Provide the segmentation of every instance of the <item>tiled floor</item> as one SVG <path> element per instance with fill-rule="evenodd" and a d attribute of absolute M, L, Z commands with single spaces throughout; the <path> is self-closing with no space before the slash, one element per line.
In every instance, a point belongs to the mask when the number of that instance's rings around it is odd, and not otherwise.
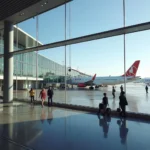
<path fill-rule="evenodd" d="M 53 107 L 47 107 L 41 108 L 41 106 L 21 105 L 15 105 L 17 106 L 1 107 L 0 112 L 0 149 L 5 150 L 25 150 L 23 149 L 32 150 L 78 150 L 113 150 L 150 150 L 150 141 L 149 143 L 150 135 L 150 122 L 143 122 L 129 119 L 125 120 L 121 120 L 120 118 L 113 118 L 98 116 L 95 114 L 91 114 L 84 112 L 80 111 L 76 111 L 64 109 Z"/>

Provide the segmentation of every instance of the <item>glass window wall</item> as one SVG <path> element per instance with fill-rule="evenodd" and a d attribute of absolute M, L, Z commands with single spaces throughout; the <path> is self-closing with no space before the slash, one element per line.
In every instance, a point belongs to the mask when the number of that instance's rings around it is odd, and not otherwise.
<path fill-rule="evenodd" d="M 47 88 L 52 85 L 55 90 L 54 102 L 80 105 L 98 107 L 98 105 L 101 101 L 104 93 L 106 92 L 109 99 L 110 107 L 115 110 L 119 105 L 120 86 L 123 85 L 129 104 L 127 107 L 127 111 L 143 112 L 140 108 L 140 104 L 144 106 L 150 103 L 146 102 L 148 98 L 145 94 L 145 78 L 150 75 L 147 70 L 149 62 L 148 53 L 149 31 L 142 32 L 125 35 L 125 41 L 123 35 L 92 41 L 54 48 L 44 50 L 37 52 L 39 53 L 33 52 L 16 55 L 14 55 L 14 86 L 16 90 L 23 89 L 37 88 L 36 94 L 37 92 L 39 94 L 40 89 L 43 87 Z M 117 0 L 112 1 L 104 0 L 101 1 L 97 0 L 93 1 L 89 0 L 75 0 L 77 1 L 72 1 L 66 5 L 66 17 L 65 14 L 65 5 L 62 6 L 47 12 L 25 21 L 15 26 L 14 35 L 14 51 L 34 47 L 38 45 L 46 44 L 72 38 L 119 28 L 126 26 L 149 21 L 146 14 L 148 14 L 148 0 L 142 1 L 134 1 L 125 0 L 125 15 L 123 15 L 123 1 Z M 138 80 L 133 81 L 125 84 L 129 79 L 125 73 L 126 82 L 124 83 L 124 74 L 127 70 L 132 71 L 131 65 L 135 60 L 140 60 L 140 65 L 138 69 L 137 76 L 141 76 L 140 85 L 140 92 L 136 93 L 139 89 Z M 0 37 L 0 54 L 4 52 L 3 36 Z M 0 58 L 0 74 L 3 75 L 3 58 Z M 115 88 L 115 97 L 113 99 L 112 90 L 113 85 Z M 29 99 L 29 94 L 27 90 L 24 98 Z M 145 102 L 141 102 L 142 97 L 145 98 Z M 92 79 L 96 73 L 96 78 Z M 95 90 L 90 90 L 92 86 Z M 146 109 L 144 112 L 149 113 Z M 142 8 L 142 12 L 138 11 Z M 65 86 L 65 78 L 67 84 Z M 19 97 L 19 91 L 17 96 Z M 66 55 L 65 52 L 65 47 L 66 49 Z"/>

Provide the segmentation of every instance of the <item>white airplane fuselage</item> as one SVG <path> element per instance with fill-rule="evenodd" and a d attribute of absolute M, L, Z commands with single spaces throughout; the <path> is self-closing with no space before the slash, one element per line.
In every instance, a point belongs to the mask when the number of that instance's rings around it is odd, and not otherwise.
<path fill-rule="evenodd" d="M 98 85 L 96 86 L 103 85 L 113 85 L 120 84 L 124 83 L 124 76 L 111 76 L 107 77 L 96 77 L 94 81 L 93 80 L 93 85 Z M 77 85 L 81 83 L 84 83 L 92 79 L 89 77 L 80 77 L 82 78 L 78 77 L 80 78 L 72 78 L 71 80 L 72 84 Z M 136 80 L 140 78 L 139 77 L 135 77 L 131 76 L 130 77 L 126 77 L 126 82 L 131 82 Z"/>
<path fill-rule="evenodd" d="M 75 77 L 71 78 L 71 84 L 76 85 L 78 85 L 80 83 L 84 83 L 89 81 L 93 78 L 91 77 Z"/>
<path fill-rule="evenodd" d="M 125 81 L 124 76 L 111 76 L 113 77 L 109 76 L 111 77 L 96 77 L 96 79 L 92 82 L 96 85 L 113 85 L 120 84 L 124 83 L 124 79 Z M 138 79 L 138 77 L 129 76 L 131 77 L 126 77 L 126 82 L 132 82 Z"/>

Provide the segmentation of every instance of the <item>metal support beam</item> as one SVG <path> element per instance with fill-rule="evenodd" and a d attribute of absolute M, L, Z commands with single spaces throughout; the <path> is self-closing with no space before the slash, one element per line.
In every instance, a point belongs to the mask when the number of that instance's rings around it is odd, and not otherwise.
<path fill-rule="evenodd" d="M 150 22 L 146 22 L 146 23 L 139 24 L 126 27 L 116 29 L 107 31 L 94 34 L 84 36 L 80 37 L 67 40 L 51 43 L 40 46 L 38 46 L 38 51 L 44 50 L 47 49 L 59 47 L 67 45 L 77 44 L 78 43 L 87 42 L 89 41 L 101 39 L 115 36 L 119 36 L 120 35 L 133 33 L 141 31 L 149 30 L 150 28 Z M 12 52 L 13 55 L 17 54 L 26 53 L 30 52 L 37 51 L 37 47 L 32 47 L 34 48 L 23 49 L 25 50 L 20 50 Z M 0 58 L 3 57 L 3 53 L 2 55 L 1 53 Z"/>

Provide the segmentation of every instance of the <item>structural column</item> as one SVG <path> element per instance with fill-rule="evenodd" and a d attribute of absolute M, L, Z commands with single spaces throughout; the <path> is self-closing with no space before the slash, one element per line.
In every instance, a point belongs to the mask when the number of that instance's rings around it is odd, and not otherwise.
<path fill-rule="evenodd" d="M 14 40 L 12 39 L 14 39 L 13 35 L 14 37 L 13 30 L 13 24 L 11 22 L 7 21 L 5 21 L 4 24 L 4 92 L 3 94 L 4 98 L 3 102 L 6 103 L 12 102 L 13 100 L 13 55 L 10 55 L 10 52 L 13 52 L 13 46 Z"/>

